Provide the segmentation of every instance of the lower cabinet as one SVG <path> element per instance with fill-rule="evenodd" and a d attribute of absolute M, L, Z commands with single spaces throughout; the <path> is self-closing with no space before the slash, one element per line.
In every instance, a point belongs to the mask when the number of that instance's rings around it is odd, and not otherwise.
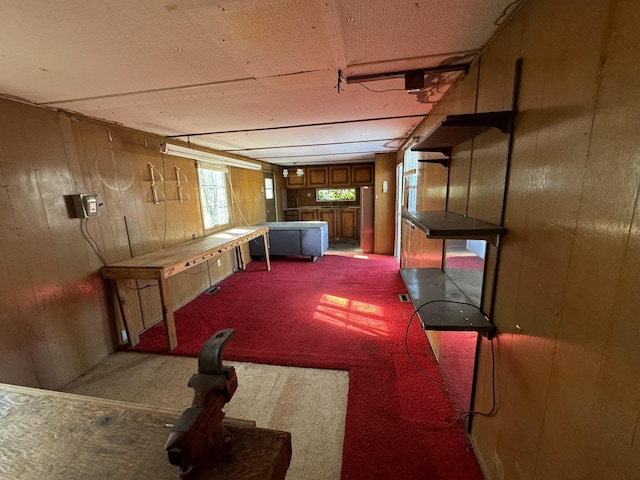
<path fill-rule="evenodd" d="M 331 209 L 317 209 L 317 220 L 322 221 L 326 221 L 328 224 L 328 235 L 330 239 L 334 239 L 338 237 L 336 221 L 336 211 Z"/>
<path fill-rule="evenodd" d="M 339 219 L 339 237 L 347 239 L 359 239 L 359 209 L 342 209 L 337 211 Z"/>
<path fill-rule="evenodd" d="M 359 239 L 360 235 L 360 225 L 359 218 L 360 210 L 356 208 L 341 208 L 337 209 L 325 208 L 317 209 L 303 209 L 299 210 L 299 221 L 326 221 L 328 224 L 328 235 L 330 239 Z"/>
<path fill-rule="evenodd" d="M 302 221 L 313 221 L 317 220 L 316 215 L 316 209 L 302 210 L 303 209 L 299 210 L 299 220 Z"/>
<path fill-rule="evenodd" d="M 285 213 L 285 221 L 298 221 L 299 219 L 299 214 L 297 210 L 285 210 L 284 215 Z"/>

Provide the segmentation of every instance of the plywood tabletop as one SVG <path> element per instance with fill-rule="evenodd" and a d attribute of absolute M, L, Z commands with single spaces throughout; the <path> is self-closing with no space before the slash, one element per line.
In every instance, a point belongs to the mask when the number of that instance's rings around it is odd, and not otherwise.
<path fill-rule="evenodd" d="M 170 429 L 166 425 L 174 423 L 182 412 L 58 392 L 0 384 L 0 477 L 18 480 L 25 479 L 175 479 L 179 478 L 177 467 L 170 465 L 164 447 Z M 291 455 L 290 433 L 231 423 L 226 426 L 234 439 L 234 453 L 231 459 L 223 460 L 212 458 L 210 462 L 194 470 L 194 479 L 284 479 Z"/>

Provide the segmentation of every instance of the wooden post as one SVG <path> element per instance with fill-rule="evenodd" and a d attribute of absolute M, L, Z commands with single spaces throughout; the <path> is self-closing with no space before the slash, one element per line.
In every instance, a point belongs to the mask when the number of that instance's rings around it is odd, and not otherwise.
<path fill-rule="evenodd" d="M 173 350 L 177 345 L 177 338 L 175 326 L 174 312 L 169 283 L 169 279 L 161 276 L 159 280 L 159 285 L 162 307 L 162 311 L 165 323 L 165 328 L 167 340 L 167 346 L 169 350 Z"/>

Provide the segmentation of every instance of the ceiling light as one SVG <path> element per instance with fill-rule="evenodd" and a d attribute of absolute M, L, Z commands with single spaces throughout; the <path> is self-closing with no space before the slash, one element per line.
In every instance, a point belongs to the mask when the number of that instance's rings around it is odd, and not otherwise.
<path fill-rule="evenodd" d="M 404 78 L 406 89 L 409 90 L 412 82 L 419 86 L 422 82 L 422 89 L 424 86 L 424 76 L 428 74 L 435 74 L 452 72 L 457 71 L 464 71 L 465 75 L 469 73 L 470 63 L 443 65 L 432 67 L 427 67 L 418 69 L 398 71 L 351 76 L 346 77 L 346 83 L 348 84 L 382 80 L 386 80 L 394 78 Z"/>
<path fill-rule="evenodd" d="M 261 164 L 246 161 L 224 155 L 198 150 L 183 146 L 164 143 L 165 144 L 161 144 L 161 153 L 195 160 L 204 163 L 209 163 L 217 165 L 224 165 L 253 170 L 262 170 Z"/>
<path fill-rule="evenodd" d="M 285 168 L 284 170 L 283 168 L 282 174 L 283 172 L 283 177 L 287 178 L 289 176 L 289 172 L 287 168 Z"/>

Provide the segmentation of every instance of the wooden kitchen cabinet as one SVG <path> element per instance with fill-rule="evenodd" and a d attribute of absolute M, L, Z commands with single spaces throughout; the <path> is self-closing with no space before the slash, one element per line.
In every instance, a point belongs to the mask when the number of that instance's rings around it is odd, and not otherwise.
<path fill-rule="evenodd" d="M 351 208 L 345 208 L 337 210 L 338 222 L 338 229 L 337 236 L 342 239 L 359 239 L 359 209 Z"/>
<path fill-rule="evenodd" d="M 299 212 L 296 210 L 287 210 L 284 212 L 285 216 L 285 221 L 299 221 Z"/>
<path fill-rule="evenodd" d="M 321 220 L 316 217 L 316 215 L 317 209 L 302 209 L 300 210 L 299 211 L 299 220 L 302 221 L 312 221 Z"/>
<path fill-rule="evenodd" d="M 294 168 L 289 168 L 289 176 L 285 178 L 285 185 L 287 189 L 303 188 L 307 186 L 306 181 L 306 175 L 301 176 L 297 176 Z"/>
<path fill-rule="evenodd" d="M 356 164 L 351 166 L 351 186 L 368 186 L 374 184 L 374 164 Z"/>
<path fill-rule="evenodd" d="M 315 188 L 324 187 L 329 187 L 329 174 L 328 167 L 308 167 L 306 172 L 307 182 L 307 186 Z"/>
<path fill-rule="evenodd" d="M 329 166 L 329 185 L 332 187 L 347 187 L 351 186 L 351 168 L 347 165 L 338 165 L 334 166 Z"/>
<path fill-rule="evenodd" d="M 317 220 L 322 221 L 326 221 L 328 224 L 328 235 L 331 240 L 338 237 L 336 218 L 336 210 L 332 209 L 323 209 L 317 209 Z"/>

